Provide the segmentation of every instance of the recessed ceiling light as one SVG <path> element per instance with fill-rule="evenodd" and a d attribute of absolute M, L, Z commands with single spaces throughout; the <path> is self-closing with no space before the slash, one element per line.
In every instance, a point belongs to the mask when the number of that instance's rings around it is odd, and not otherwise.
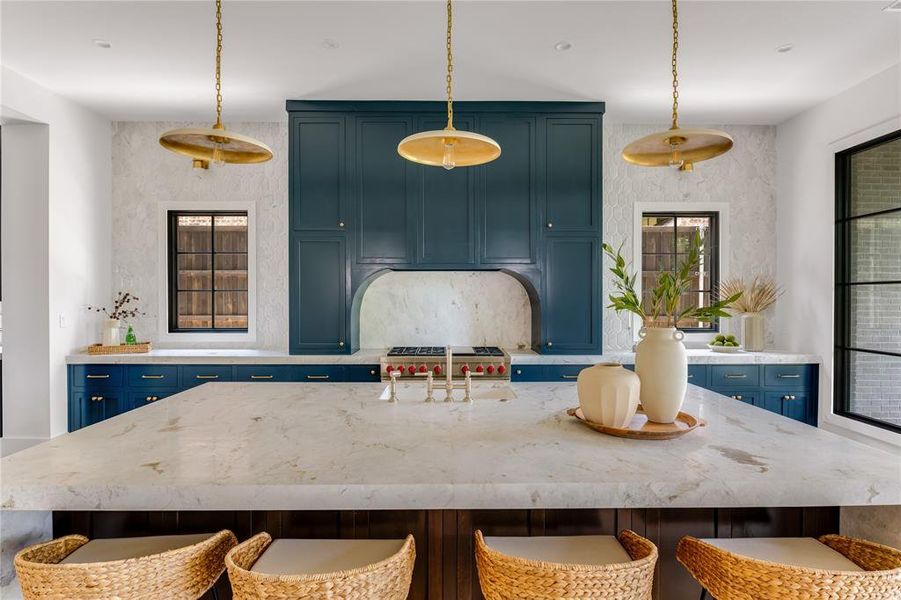
<path fill-rule="evenodd" d="M 332 39 L 324 39 L 321 43 L 322 47 L 332 50 L 340 48 L 340 43 L 336 40 Z"/>
<path fill-rule="evenodd" d="M 107 49 L 111 48 L 111 42 L 107 40 L 103 39 L 96 38 L 91 41 L 96 47 L 100 48 Z"/>
<path fill-rule="evenodd" d="M 793 50 L 794 46 L 790 43 L 786 44 L 784 44 L 776 48 L 776 52 L 781 53 L 787 53 Z"/>
<path fill-rule="evenodd" d="M 901 0 L 896 0 L 887 6 L 883 8 L 883 11 L 892 12 L 901 12 Z"/>
<path fill-rule="evenodd" d="M 570 50 L 573 46 L 571 42 L 565 41 L 559 41 L 554 45 L 554 49 L 561 52 Z M 898 1 L 901 2 L 901 0 Z"/>

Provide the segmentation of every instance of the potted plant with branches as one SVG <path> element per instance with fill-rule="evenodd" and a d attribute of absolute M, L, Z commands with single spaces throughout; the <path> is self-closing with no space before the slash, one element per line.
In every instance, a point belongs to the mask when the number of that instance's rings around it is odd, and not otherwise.
<path fill-rule="evenodd" d="M 684 298 L 700 265 L 705 241 L 697 231 L 692 238 L 686 255 L 674 271 L 660 272 L 654 285 L 643 302 L 635 286 L 638 274 L 629 272 L 630 268 L 620 250 L 603 243 L 603 252 L 614 262 L 610 270 L 614 277 L 614 291 L 609 295 L 610 305 L 616 312 L 628 312 L 640 317 L 642 325 L 636 350 L 635 367 L 641 383 L 640 400 L 649 420 L 660 423 L 673 423 L 681 408 L 687 386 L 687 354 L 683 343 L 684 333 L 676 328 L 680 323 L 688 319 L 709 323 L 717 318 L 730 316 L 728 309 L 741 295 L 741 291 L 727 298 L 715 299 L 708 305 L 684 304 Z"/>
<path fill-rule="evenodd" d="M 117 294 L 111 307 L 99 306 L 87 306 L 89 311 L 105 314 L 107 318 L 104 322 L 102 334 L 102 344 L 105 346 L 116 346 L 120 345 L 120 338 L 121 320 L 145 315 L 139 308 L 131 305 L 138 302 L 139 298 L 128 292 L 119 291 Z"/>

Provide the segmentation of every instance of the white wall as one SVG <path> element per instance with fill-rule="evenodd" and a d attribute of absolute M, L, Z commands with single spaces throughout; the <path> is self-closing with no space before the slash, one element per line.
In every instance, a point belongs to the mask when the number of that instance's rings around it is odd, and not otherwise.
<path fill-rule="evenodd" d="M 776 308 L 776 327 L 788 350 L 815 353 L 823 357 L 820 382 L 820 424 L 826 428 L 849 430 L 871 434 L 886 440 L 899 437 L 831 414 L 833 375 L 834 212 L 834 156 L 836 152 L 901 128 L 901 65 L 896 65 L 830 100 L 780 125 L 777 129 L 777 241 L 777 275 L 786 293 Z"/>
<path fill-rule="evenodd" d="M 2 95 L 0 107 L 4 116 L 12 115 L 46 125 L 48 133 L 48 159 L 46 219 L 41 228 L 47 242 L 21 236 L 2 239 L 4 265 L 44 246 L 47 256 L 47 296 L 26 298 L 37 306 L 27 315 L 18 314 L 7 304 L 4 317 L 8 328 L 14 320 L 39 319 L 36 336 L 47 349 L 47 362 L 29 365 L 27 370 L 4 368 L 4 438 L 46 438 L 64 433 L 67 428 L 67 409 L 65 356 L 77 348 L 96 340 L 99 334 L 99 320 L 85 310 L 86 305 L 110 302 L 111 246 L 111 133 L 110 122 L 5 67 L 2 71 Z M 3 205 L 27 202 L 25 197 L 6 194 L 8 177 L 12 181 L 10 190 L 20 188 L 15 181 L 36 175 L 33 171 L 3 170 Z M 26 406 L 13 396 L 32 385 L 37 378 L 47 380 L 49 397 L 35 400 Z M 3 268 L 5 300 L 17 294 L 16 282 L 8 269 Z M 17 340 L 4 336 L 4 359 L 13 360 L 18 348 Z M 4 163 L 8 152 L 15 152 L 4 137 Z"/>

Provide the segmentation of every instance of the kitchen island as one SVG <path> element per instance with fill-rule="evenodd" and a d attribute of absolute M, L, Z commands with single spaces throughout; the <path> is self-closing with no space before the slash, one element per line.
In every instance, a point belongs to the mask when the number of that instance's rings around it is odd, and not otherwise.
<path fill-rule="evenodd" d="M 564 413 L 578 403 L 574 385 L 552 383 L 510 383 L 515 398 L 504 400 L 477 399 L 474 403 L 424 403 L 424 386 L 407 387 L 396 405 L 380 399 L 385 384 L 209 383 L 2 459 L 0 498 L 4 511 L 54 511 L 54 534 L 78 531 L 99 536 L 228 526 L 241 536 L 264 528 L 285 536 L 387 536 L 413 531 L 420 549 L 414 597 L 467 598 L 478 592 L 471 563 L 471 531 L 479 526 L 494 534 L 540 534 L 608 531 L 629 527 L 652 538 L 661 548 L 661 598 L 688 598 L 696 591 L 671 558 L 679 535 L 812 535 L 838 529 L 838 506 L 901 505 L 901 462 L 898 457 L 691 385 L 684 409 L 708 423 L 680 439 L 653 442 L 612 438 L 591 431 Z"/>

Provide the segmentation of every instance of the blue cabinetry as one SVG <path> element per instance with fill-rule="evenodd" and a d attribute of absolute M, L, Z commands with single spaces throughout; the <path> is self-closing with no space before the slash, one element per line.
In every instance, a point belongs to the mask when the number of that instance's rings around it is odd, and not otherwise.
<path fill-rule="evenodd" d="M 532 306 L 533 348 L 542 353 L 599 353 L 601 349 L 601 288 L 600 241 L 602 218 L 600 170 L 603 103 L 484 102 L 456 103 L 455 125 L 492 136 L 504 149 L 499 159 L 483 166 L 448 170 L 414 164 L 397 156 L 396 144 L 412 132 L 445 127 L 445 104 L 438 102 L 368 102 L 288 101 L 290 141 L 290 352 L 297 354 L 350 353 L 358 348 L 359 293 L 384 269 L 505 270 L 525 284 Z"/>
<path fill-rule="evenodd" d="M 164 399 L 177 393 L 208 382 L 303 382 L 320 383 L 349 381 L 360 382 L 379 382 L 380 378 L 379 365 L 127 365 L 93 365 L 71 365 L 68 369 L 69 386 L 68 395 L 68 428 L 70 432 Z"/>

